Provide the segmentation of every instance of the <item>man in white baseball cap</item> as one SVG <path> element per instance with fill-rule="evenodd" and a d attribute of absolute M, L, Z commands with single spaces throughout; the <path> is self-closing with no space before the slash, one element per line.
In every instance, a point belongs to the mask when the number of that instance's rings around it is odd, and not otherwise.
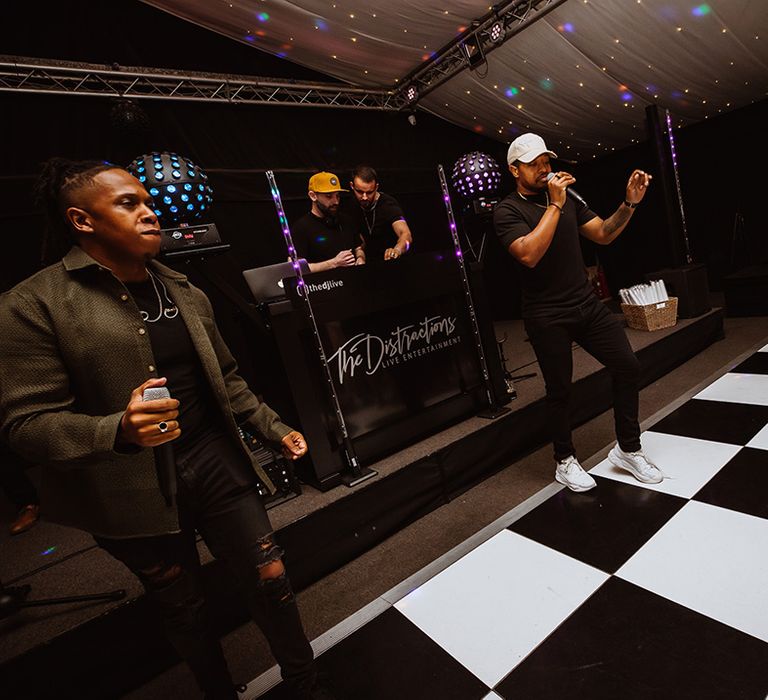
<path fill-rule="evenodd" d="M 536 134 L 530 133 L 526 133 L 517 138 L 511 143 L 508 151 L 507 160 L 508 164 L 512 165 L 516 160 L 525 163 L 530 163 L 544 153 L 552 158 L 558 158 L 555 153 L 547 149 L 546 145 L 542 137 Z"/>
<path fill-rule="evenodd" d="M 500 241 L 519 264 L 523 299 L 523 320 L 546 384 L 546 400 L 556 462 L 555 479 L 574 491 L 586 491 L 596 486 L 596 482 L 579 464 L 572 441 L 569 410 L 572 376 L 571 344 L 574 340 L 603 364 L 612 373 L 614 413 L 617 443 L 608 455 L 611 463 L 627 471 L 643 483 L 660 483 L 665 475 L 642 453 L 638 417 L 639 363 L 629 344 L 621 322 L 598 300 L 588 279 L 579 241 L 579 235 L 602 245 L 612 242 L 624 229 L 647 191 L 651 176 L 639 170 L 633 170 L 626 186 L 625 199 L 611 217 L 604 220 L 591 211 L 583 200 L 567 196 L 567 188 L 576 181 L 572 175 L 563 171 L 553 172 L 550 159 L 557 157 L 538 134 L 526 133 L 515 139 L 508 149 L 508 167 L 516 182 L 516 189 L 498 204 L 494 212 L 494 225 Z"/>

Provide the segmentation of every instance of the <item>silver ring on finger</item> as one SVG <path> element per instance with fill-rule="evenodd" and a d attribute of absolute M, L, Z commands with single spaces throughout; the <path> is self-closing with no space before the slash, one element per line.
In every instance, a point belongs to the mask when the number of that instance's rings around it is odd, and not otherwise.
<path fill-rule="evenodd" d="M 157 427 L 160 433 L 164 433 L 168 432 L 169 428 L 169 424 L 165 421 L 160 421 L 157 425 Z"/>

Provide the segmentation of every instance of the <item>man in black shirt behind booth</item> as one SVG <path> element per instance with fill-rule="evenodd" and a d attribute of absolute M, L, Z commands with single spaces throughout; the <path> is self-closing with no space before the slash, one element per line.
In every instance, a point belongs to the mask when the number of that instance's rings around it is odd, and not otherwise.
<path fill-rule="evenodd" d="M 315 174 L 310 178 L 308 186 L 308 195 L 311 201 L 311 210 L 295 222 L 292 227 L 292 237 L 297 254 L 308 261 L 310 272 L 318 272 L 340 267 L 365 263 L 366 258 L 363 249 L 363 243 L 357 230 L 347 222 L 342 223 L 338 216 L 340 193 L 348 190 L 340 188 L 338 177 L 332 173 L 323 171 Z"/>
<path fill-rule="evenodd" d="M 625 470 L 643 483 L 660 483 L 664 477 L 661 471 L 647 459 L 641 448 L 638 415 L 639 363 L 630 346 L 621 322 L 597 299 L 588 280 L 579 242 L 579 234 L 601 245 L 609 244 L 622 232 L 647 190 L 651 176 L 639 170 L 634 170 L 627 183 L 625 200 L 611 217 L 604 221 L 583 204 L 566 197 L 566 190 L 576 179 L 566 172 L 557 172 L 548 180 L 551 171 L 550 158 L 557 158 L 538 134 L 526 133 L 512 141 L 508 153 L 509 169 L 516 181 L 516 190 L 499 203 L 494 212 L 495 230 L 503 245 L 520 265 L 524 323 L 545 380 L 548 418 L 553 439 L 556 465 L 555 479 L 574 491 L 587 491 L 597 484 L 579 465 L 571 437 L 569 405 L 572 376 L 571 342 L 575 340 L 611 372 L 613 382 L 614 418 L 617 442 L 608 456 L 612 464 Z"/>
<path fill-rule="evenodd" d="M 359 165 L 353 171 L 350 185 L 358 205 L 349 207 L 349 215 L 355 226 L 360 232 L 365 242 L 365 254 L 368 262 L 397 259 L 408 251 L 412 243 L 412 236 L 400 205 L 394 197 L 378 190 L 378 181 L 376 172 L 371 166 Z"/>

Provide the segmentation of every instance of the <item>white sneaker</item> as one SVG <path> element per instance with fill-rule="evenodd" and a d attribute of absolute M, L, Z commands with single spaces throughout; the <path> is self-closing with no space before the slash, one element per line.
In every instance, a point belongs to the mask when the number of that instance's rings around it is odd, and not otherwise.
<path fill-rule="evenodd" d="M 572 455 L 557 462 L 555 474 L 555 480 L 566 486 L 571 490 L 577 492 L 581 492 L 589 490 L 596 486 L 595 480 L 586 472 L 582 468 L 575 456 Z"/>
<path fill-rule="evenodd" d="M 611 464 L 629 472 L 640 482 L 650 484 L 656 484 L 663 481 L 664 475 L 658 467 L 649 461 L 642 451 L 632 452 L 624 452 L 617 443 L 609 453 L 608 458 Z"/>

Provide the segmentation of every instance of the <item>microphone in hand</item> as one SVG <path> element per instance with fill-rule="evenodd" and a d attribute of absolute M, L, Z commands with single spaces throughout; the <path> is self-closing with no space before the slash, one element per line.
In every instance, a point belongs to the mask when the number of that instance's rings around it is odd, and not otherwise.
<path fill-rule="evenodd" d="M 573 188 L 569 187 L 566 190 L 566 195 L 570 197 L 575 201 L 585 206 L 586 206 L 586 202 L 583 197 L 578 194 Z M 552 172 L 549 172 L 546 177 L 547 183 L 557 175 Z"/>
<path fill-rule="evenodd" d="M 156 387 L 149 387 L 144 390 L 142 396 L 142 401 L 150 401 L 171 398 L 171 394 L 167 387 L 163 386 Z"/>
<path fill-rule="evenodd" d="M 177 491 L 175 468 L 175 460 L 171 443 L 167 442 L 153 448 L 159 485 L 166 502 L 169 507 L 173 506 Z M 149 401 L 172 398 L 169 390 L 164 386 L 146 388 L 142 394 L 142 401 Z M 162 420 L 158 425 L 160 429 L 164 422 Z"/>

